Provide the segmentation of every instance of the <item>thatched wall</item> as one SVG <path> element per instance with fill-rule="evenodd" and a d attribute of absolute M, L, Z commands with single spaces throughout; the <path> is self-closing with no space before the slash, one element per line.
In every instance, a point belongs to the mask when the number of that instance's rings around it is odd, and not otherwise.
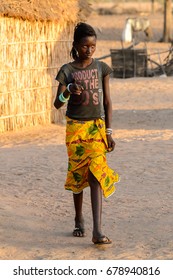
<path fill-rule="evenodd" d="M 72 38 L 74 26 L 79 19 L 79 11 L 82 16 L 82 10 L 77 0 L 55 1 L 23 1 L 5 1 L 1 0 L 0 15 L 0 112 L 0 132 L 17 129 L 24 127 L 53 122 L 58 122 L 62 120 L 64 114 L 63 109 L 59 111 L 54 109 L 53 104 L 57 88 L 57 83 L 55 79 L 56 74 L 59 67 L 70 59 L 69 54 L 71 47 Z"/>

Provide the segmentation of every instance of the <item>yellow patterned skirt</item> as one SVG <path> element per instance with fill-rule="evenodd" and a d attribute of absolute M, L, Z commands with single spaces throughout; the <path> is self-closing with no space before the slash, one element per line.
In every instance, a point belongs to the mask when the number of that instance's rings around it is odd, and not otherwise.
<path fill-rule="evenodd" d="M 67 177 L 65 185 L 65 189 L 71 191 L 76 194 L 81 192 L 85 187 L 89 186 L 88 181 L 88 170 L 90 170 L 96 178 L 100 184 L 104 197 L 108 197 L 114 193 L 115 189 L 115 183 L 119 181 L 119 175 L 113 170 L 108 166 L 106 158 L 107 147 L 107 138 L 105 132 L 105 122 L 101 119 L 86 121 L 73 120 L 67 117 L 66 136 L 66 143 L 69 162 L 68 163 L 68 168 Z"/>

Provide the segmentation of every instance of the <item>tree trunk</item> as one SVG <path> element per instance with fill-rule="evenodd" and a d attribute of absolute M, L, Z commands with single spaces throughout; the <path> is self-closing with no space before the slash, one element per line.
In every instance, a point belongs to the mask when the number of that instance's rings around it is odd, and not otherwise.
<path fill-rule="evenodd" d="M 172 19 L 172 1 L 170 0 L 165 0 L 164 3 L 164 27 L 163 38 L 163 42 L 170 42 L 172 37 L 171 35 Z"/>

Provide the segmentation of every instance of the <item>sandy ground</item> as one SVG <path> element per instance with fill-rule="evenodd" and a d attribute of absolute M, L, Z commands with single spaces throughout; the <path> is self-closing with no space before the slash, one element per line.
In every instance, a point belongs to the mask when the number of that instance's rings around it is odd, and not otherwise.
<path fill-rule="evenodd" d="M 0 143 L 1 147 L 0 152 L 0 217 L 1 221 L 0 236 L 0 259 L 56 259 L 63 260 L 74 259 L 78 260 L 131 259 L 173 259 L 173 242 L 172 238 L 173 226 L 173 121 L 173 77 L 156 77 L 150 78 L 110 79 L 110 84 L 113 106 L 113 126 L 116 150 L 108 155 L 108 161 L 111 167 L 117 170 L 121 176 L 121 181 L 117 186 L 115 194 L 108 199 L 103 199 L 103 232 L 113 240 L 113 244 L 106 246 L 94 246 L 91 241 L 92 235 L 92 220 L 89 187 L 85 191 L 84 211 L 87 234 L 85 238 L 72 238 L 72 232 L 74 225 L 74 211 L 71 193 L 66 192 L 63 187 L 66 175 L 67 164 L 66 148 L 64 144 L 65 130 L 64 125 L 54 125 L 1 134 Z M 89 23 L 102 29 L 98 39 L 98 48 L 96 57 L 108 54 L 111 47 L 116 45 L 114 34 L 109 31 L 114 29 L 114 21 L 120 22 L 123 26 L 125 15 L 114 16 L 98 16 L 94 14 L 88 19 Z M 158 14 L 153 20 L 158 19 L 157 30 L 163 16 Z M 153 40 L 149 46 L 155 48 L 156 44 Z M 161 46 L 166 48 L 165 43 Z"/>

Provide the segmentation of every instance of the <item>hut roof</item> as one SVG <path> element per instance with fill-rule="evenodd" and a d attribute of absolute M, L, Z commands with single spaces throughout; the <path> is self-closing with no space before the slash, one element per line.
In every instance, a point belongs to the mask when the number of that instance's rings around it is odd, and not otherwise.
<path fill-rule="evenodd" d="M 83 0 L 1 0 L 0 11 L 0 16 L 5 16 L 9 17 L 20 18 L 24 20 L 28 20 L 33 21 L 33 20 L 46 21 L 58 21 L 58 22 L 62 21 L 75 22 L 79 19 L 80 20 L 84 18 L 87 10 L 89 6 L 87 1 Z"/>

